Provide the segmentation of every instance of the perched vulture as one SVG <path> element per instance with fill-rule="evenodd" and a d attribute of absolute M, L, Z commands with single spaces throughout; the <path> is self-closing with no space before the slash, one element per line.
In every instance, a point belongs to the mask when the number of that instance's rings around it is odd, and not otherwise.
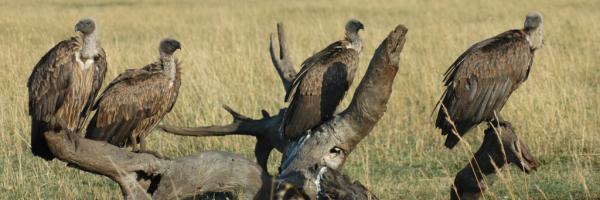
<path fill-rule="evenodd" d="M 445 146 L 452 149 L 460 139 L 456 134 L 462 136 L 473 127 L 484 121 L 493 121 L 496 115 L 501 122 L 502 118 L 498 115 L 512 92 L 518 88 L 528 77 L 533 60 L 535 51 L 543 46 L 543 38 L 542 15 L 537 12 L 531 12 L 526 17 L 523 30 L 510 30 L 475 44 L 463 53 L 450 67 L 445 74 L 444 82 L 446 89 L 440 100 L 440 104 L 436 123 L 436 127 L 441 129 L 443 135 L 447 135 Z"/>
<path fill-rule="evenodd" d="M 285 96 L 286 102 L 291 101 L 287 110 L 284 115 L 282 127 L 282 133 L 284 138 L 289 141 L 296 140 L 303 136 L 304 132 L 317 126 L 332 117 L 338 105 L 345 95 L 353 80 L 358 63 L 359 54 L 362 48 L 362 41 L 357 32 L 364 28 L 363 24 L 356 20 L 350 20 L 345 27 L 346 32 L 344 39 L 331 44 L 324 49 L 305 60 L 302 64 L 302 68 L 292 83 L 292 87 Z"/>
<path fill-rule="evenodd" d="M 90 108 L 103 81 L 107 69 L 106 54 L 97 41 L 96 28 L 93 19 L 86 18 L 81 20 L 75 25 L 75 29 L 80 35 L 60 42 L 46 53 L 35 66 L 27 83 L 29 96 L 29 114 L 31 118 L 31 145 L 33 154 L 47 160 L 51 160 L 55 157 L 50 151 L 44 136 L 45 131 L 53 131 L 68 130 L 69 133 L 78 133 L 82 128 Z"/>
<path fill-rule="evenodd" d="M 173 39 L 165 39 L 160 42 L 159 48 L 160 56 L 159 61 L 150 64 L 140 69 L 130 69 L 121 74 L 109 84 L 94 106 L 93 108 L 96 112 L 87 128 L 86 138 L 96 140 L 105 141 L 119 147 L 132 146 L 134 151 L 145 150 L 145 144 L 144 139 L 167 113 L 171 111 L 176 101 L 181 82 L 180 75 L 180 64 L 174 56 L 174 52 L 182 47 L 180 43 Z"/>

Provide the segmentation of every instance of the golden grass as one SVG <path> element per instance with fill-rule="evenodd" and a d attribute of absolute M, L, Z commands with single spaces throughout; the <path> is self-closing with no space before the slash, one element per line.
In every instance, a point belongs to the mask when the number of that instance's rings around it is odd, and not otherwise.
<path fill-rule="evenodd" d="M 546 46 L 537 53 L 530 78 L 511 98 L 502 114 L 516 126 L 517 134 L 526 141 L 541 163 L 538 173 L 527 175 L 515 169 L 505 170 L 485 195 L 485 199 L 591 199 L 600 197 L 600 86 L 599 46 L 600 40 L 600 2 L 583 0 L 554 0 L 479 2 L 463 0 L 435 1 L 406 0 L 398 1 L 310 1 L 306 2 L 268 1 L 181 1 L 173 2 L 151 1 L 98 1 L 87 3 L 63 0 L 41 1 L 26 0 L 0 2 L 0 69 L 4 69 L 0 77 L 0 194 L 0 198 L 89 199 L 119 198 L 118 186 L 106 178 L 68 168 L 60 161 L 45 162 L 30 155 L 26 81 L 34 65 L 43 54 L 59 41 L 73 35 L 73 24 L 81 17 L 90 16 L 95 18 L 100 27 L 102 44 L 108 54 L 109 68 L 105 84 L 126 68 L 140 67 L 156 59 L 158 41 L 164 37 L 175 37 L 183 43 L 183 49 L 178 55 L 184 62 L 183 82 L 176 108 L 161 123 L 189 126 L 230 123 L 229 115 L 219 106 L 227 104 L 243 113 L 258 117 L 262 108 L 274 113 L 283 105 L 283 90 L 268 57 L 268 34 L 275 31 L 275 22 L 285 22 L 292 55 L 296 65 L 311 54 L 343 36 L 343 25 L 347 19 L 355 17 L 363 21 L 366 27 L 362 35 L 366 44 L 361 59 L 357 79 L 361 78 L 376 46 L 395 25 L 402 23 L 409 28 L 407 42 L 401 57 L 401 66 L 387 112 L 370 135 L 349 158 L 345 173 L 364 183 L 382 199 L 446 199 L 456 172 L 468 162 L 471 150 L 463 143 L 451 152 L 443 147 L 443 137 L 433 127 L 433 119 L 430 114 L 443 89 L 441 84 L 442 74 L 455 58 L 471 44 L 509 29 L 521 27 L 526 13 L 533 9 L 540 10 L 545 18 Z M 195 138 L 179 137 L 156 131 L 149 138 L 149 146 L 169 156 L 180 156 L 211 149 L 241 153 L 251 159 L 254 139 L 246 137 Z M 465 136 L 472 148 L 477 148 L 483 135 L 481 127 Z M 276 171 L 280 157 L 278 153 L 270 163 L 271 171 Z"/>

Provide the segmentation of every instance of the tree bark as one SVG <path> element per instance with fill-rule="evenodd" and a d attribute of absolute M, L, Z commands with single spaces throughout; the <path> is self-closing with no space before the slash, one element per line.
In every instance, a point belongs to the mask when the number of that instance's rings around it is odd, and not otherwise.
<path fill-rule="evenodd" d="M 241 192 L 243 199 L 262 199 L 269 196 L 271 188 L 271 178 L 255 163 L 235 154 L 223 152 L 209 151 L 183 157 L 173 160 L 169 160 L 158 158 L 151 154 L 141 153 L 134 153 L 103 142 L 86 139 L 73 134 L 68 134 L 63 131 L 58 133 L 48 131 L 45 135 L 51 151 L 60 160 L 66 162 L 79 169 L 96 174 L 106 176 L 118 183 L 125 199 L 173 199 L 202 194 L 206 192 Z"/>

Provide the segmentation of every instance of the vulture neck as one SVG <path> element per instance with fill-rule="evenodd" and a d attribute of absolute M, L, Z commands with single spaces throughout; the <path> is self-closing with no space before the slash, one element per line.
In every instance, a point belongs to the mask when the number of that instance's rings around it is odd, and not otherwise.
<path fill-rule="evenodd" d="M 543 29 L 541 24 L 540 26 L 534 29 L 530 29 L 526 28 L 525 29 L 524 31 L 526 32 L 528 36 L 527 38 L 531 47 L 532 50 L 536 50 L 542 47 L 543 45 Z"/>
<path fill-rule="evenodd" d="M 172 80 L 175 80 L 176 70 L 176 65 L 175 58 L 173 54 L 169 54 L 162 52 L 161 53 L 160 60 L 163 67 L 163 70 L 166 75 Z"/>
<path fill-rule="evenodd" d="M 84 60 L 93 59 L 98 53 L 96 32 L 94 30 L 94 32 L 87 34 L 82 35 L 83 40 L 83 44 L 80 53 L 83 61 Z"/>
<path fill-rule="evenodd" d="M 362 48 L 362 41 L 359 35 L 358 36 L 358 32 L 346 32 L 346 36 L 345 39 L 351 42 L 350 47 L 350 48 L 354 49 L 358 52 L 361 52 Z"/>

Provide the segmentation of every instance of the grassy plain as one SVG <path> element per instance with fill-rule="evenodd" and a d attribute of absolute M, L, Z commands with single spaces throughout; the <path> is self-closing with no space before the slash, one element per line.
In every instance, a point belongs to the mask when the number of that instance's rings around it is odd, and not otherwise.
<path fill-rule="evenodd" d="M 443 147 L 443 137 L 433 127 L 431 112 L 443 89 L 441 84 L 442 74 L 455 58 L 471 44 L 509 29 L 522 27 L 525 13 L 534 9 L 541 11 L 545 18 L 546 46 L 537 53 L 530 78 L 511 98 L 502 113 L 516 127 L 517 133 L 526 142 L 542 164 L 537 173 L 527 175 L 514 168 L 502 172 L 494 185 L 485 194 L 485 199 L 600 199 L 600 77 L 600 1 L 587 0 L 479 1 L 455 0 L 337 1 L 159 1 L 115 0 L 83 2 L 62 0 L 38 1 L 27 0 L 11 1 L 1 0 L 0 5 L 0 93 L 0 199 L 110 199 L 121 198 L 117 185 L 106 178 L 68 168 L 61 161 L 45 162 L 32 156 L 29 150 L 29 125 L 26 82 L 33 66 L 44 53 L 59 41 L 73 35 L 74 24 L 80 17 L 91 16 L 99 23 L 102 45 L 107 52 L 109 65 L 106 84 L 125 68 L 137 68 L 157 59 L 157 44 L 162 37 L 175 37 L 183 43 L 183 49 L 177 56 L 184 61 L 183 82 L 179 99 L 174 110 L 161 123 L 189 126 L 230 123 L 230 117 L 220 106 L 226 104 L 243 113 L 257 118 L 263 108 L 273 113 L 283 106 L 284 93 L 268 56 L 268 34 L 275 31 L 275 22 L 285 22 L 291 52 L 295 65 L 333 41 L 343 37 L 343 25 L 348 18 L 357 18 L 364 22 L 366 29 L 362 34 L 365 45 L 355 83 L 362 77 L 375 48 L 392 28 L 401 23 L 409 28 L 407 42 L 401 57 L 401 66 L 387 112 L 368 138 L 364 140 L 349 158 L 345 173 L 365 184 L 382 199 L 446 199 L 456 172 L 464 166 L 483 137 L 483 125 L 465 136 L 473 150 L 462 144 L 452 152 Z M 213 149 L 240 153 L 251 159 L 254 139 L 241 136 L 213 138 L 192 138 L 173 136 L 156 130 L 149 138 L 149 147 L 172 157 Z M 270 163 L 270 171 L 276 171 L 280 157 L 278 152 Z"/>

